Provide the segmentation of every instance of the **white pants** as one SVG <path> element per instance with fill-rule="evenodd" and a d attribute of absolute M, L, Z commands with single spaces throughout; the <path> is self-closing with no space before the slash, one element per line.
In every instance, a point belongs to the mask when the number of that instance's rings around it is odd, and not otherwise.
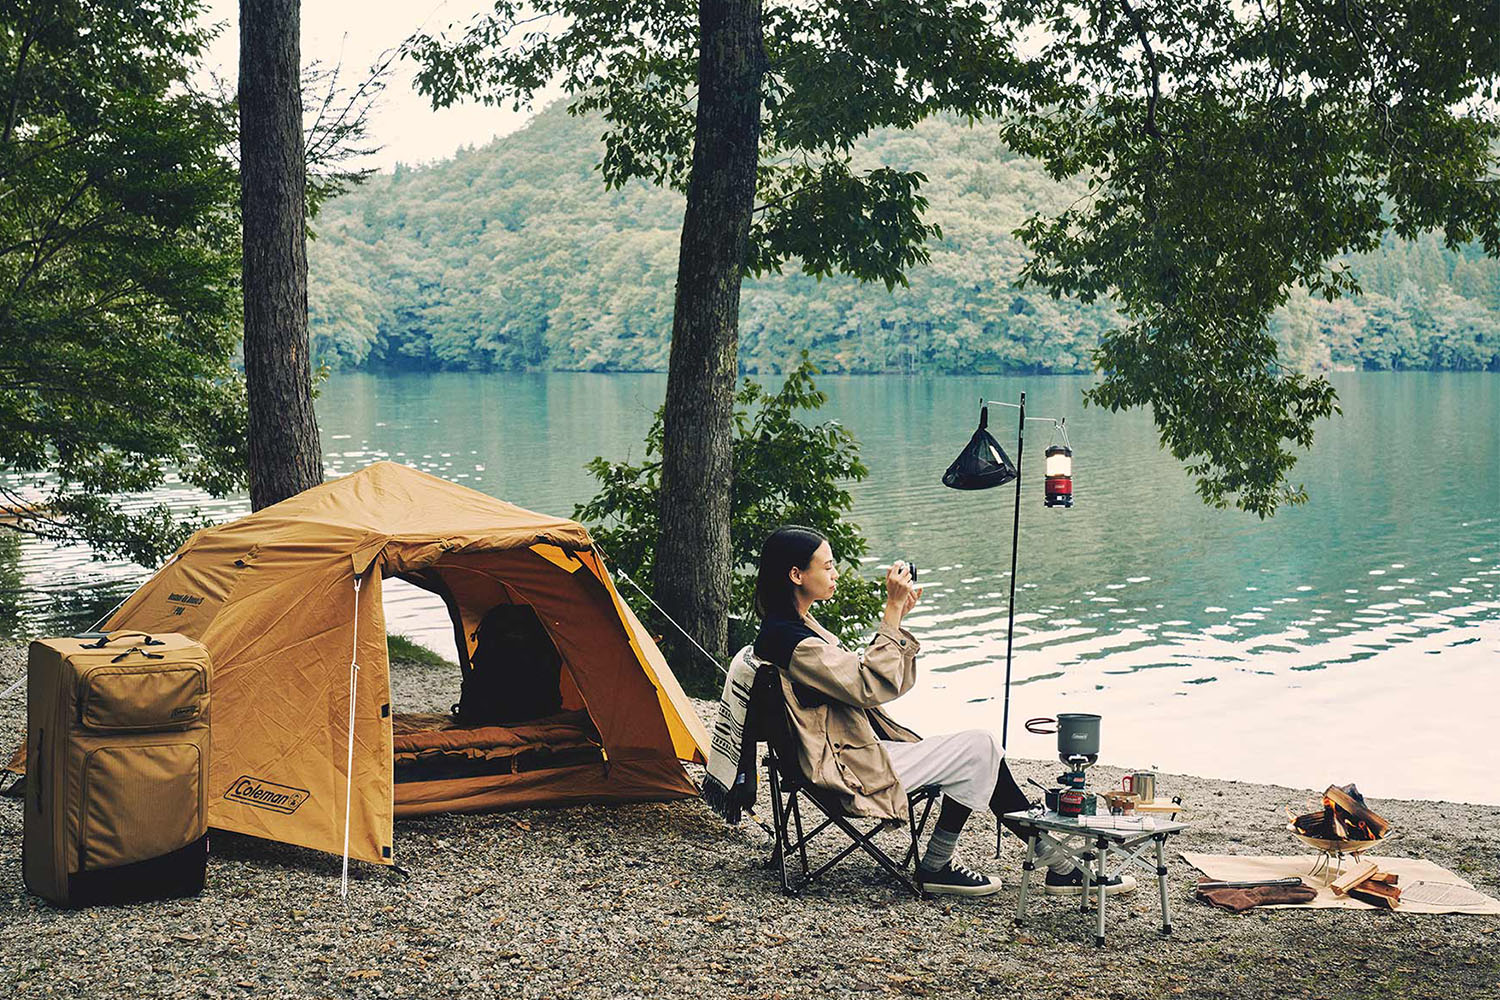
<path fill-rule="evenodd" d="M 996 786 L 999 768 L 1004 752 L 996 737 L 987 730 L 969 730 L 925 738 L 915 742 L 880 741 L 902 786 L 909 792 L 925 785 L 939 785 L 946 796 L 974 811 L 987 808 Z"/>

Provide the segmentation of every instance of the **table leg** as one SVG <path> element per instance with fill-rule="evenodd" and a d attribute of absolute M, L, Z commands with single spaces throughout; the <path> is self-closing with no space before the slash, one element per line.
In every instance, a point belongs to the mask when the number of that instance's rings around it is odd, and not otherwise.
<path fill-rule="evenodd" d="M 1027 854 L 1022 866 L 1023 873 L 1020 889 L 1016 923 L 1019 925 L 1025 922 L 1028 900 L 1028 892 L 1035 863 L 1036 849 L 1039 832 L 1033 829 L 1027 839 Z"/>
<path fill-rule="evenodd" d="M 1086 912 L 1089 903 L 1093 872 L 1090 866 L 1094 860 L 1089 857 L 1086 848 L 1079 850 L 1079 855 L 1076 859 L 1076 863 L 1082 874 L 1082 892 L 1079 906 L 1080 912 Z"/>
<path fill-rule="evenodd" d="M 1167 870 L 1164 858 L 1165 835 L 1159 835 L 1155 838 L 1156 846 L 1157 870 L 1162 914 L 1162 935 L 1168 935 L 1172 934 L 1172 928 L 1167 881 Z"/>
<path fill-rule="evenodd" d="M 1096 946 L 1103 946 L 1105 942 L 1106 896 L 1107 876 L 1106 866 L 1108 850 L 1108 842 L 1101 837 L 1097 843 L 1097 856 L 1096 860 L 1097 868 L 1097 897 L 1096 901 L 1097 915 L 1097 929 L 1095 939 Z"/>

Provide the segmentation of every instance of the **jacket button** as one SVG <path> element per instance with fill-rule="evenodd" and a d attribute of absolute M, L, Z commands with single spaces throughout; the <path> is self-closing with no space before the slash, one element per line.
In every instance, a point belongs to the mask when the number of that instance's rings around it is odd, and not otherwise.
<path fill-rule="evenodd" d="M 904 648 L 907 644 L 907 641 L 904 639 L 899 640 L 899 645 Z"/>

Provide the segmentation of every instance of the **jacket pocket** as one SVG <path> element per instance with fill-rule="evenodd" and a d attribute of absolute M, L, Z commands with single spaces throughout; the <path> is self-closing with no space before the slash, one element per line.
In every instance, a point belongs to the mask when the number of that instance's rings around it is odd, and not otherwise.
<path fill-rule="evenodd" d="M 856 743 L 833 743 L 833 752 L 837 767 L 846 787 L 858 793 L 868 795 L 890 784 L 888 761 L 883 750 L 876 741 Z"/>

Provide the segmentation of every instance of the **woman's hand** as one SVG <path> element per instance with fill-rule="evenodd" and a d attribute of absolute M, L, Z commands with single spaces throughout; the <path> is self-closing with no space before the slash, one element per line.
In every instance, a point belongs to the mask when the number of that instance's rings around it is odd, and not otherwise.
<path fill-rule="evenodd" d="M 915 606 L 922 594 L 922 589 L 914 585 L 908 565 L 903 561 L 898 560 L 891 566 L 886 576 L 887 595 L 885 621 L 893 626 L 897 625 Z"/>

